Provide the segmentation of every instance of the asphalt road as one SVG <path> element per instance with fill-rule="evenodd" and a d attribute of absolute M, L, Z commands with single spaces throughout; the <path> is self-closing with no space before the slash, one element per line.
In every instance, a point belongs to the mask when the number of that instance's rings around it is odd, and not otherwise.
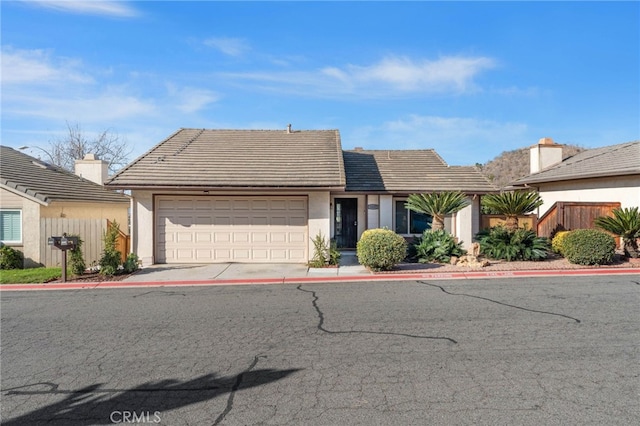
<path fill-rule="evenodd" d="M 1 412 L 3 425 L 93 425 L 138 423 L 170 425 L 542 425 L 640 425 L 640 276 L 596 277 L 326 284 L 160 288 L 1 293 Z"/>

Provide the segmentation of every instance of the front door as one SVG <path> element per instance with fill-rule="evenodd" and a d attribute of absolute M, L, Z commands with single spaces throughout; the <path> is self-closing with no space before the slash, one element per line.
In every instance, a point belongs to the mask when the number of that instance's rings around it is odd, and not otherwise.
<path fill-rule="evenodd" d="M 335 209 L 334 213 L 335 221 L 335 235 L 336 243 L 338 248 L 355 248 L 357 240 L 357 198 L 334 198 Z"/>

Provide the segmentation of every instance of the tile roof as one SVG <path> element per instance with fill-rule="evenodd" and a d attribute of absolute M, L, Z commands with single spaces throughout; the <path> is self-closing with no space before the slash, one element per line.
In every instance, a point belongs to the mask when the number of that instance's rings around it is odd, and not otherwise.
<path fill-rule="evenodd" d="M 514 181 L 511 185 L 518 186 L 529 184 L 591 178 L 640 174 L 640 141 L 635 141 L 609 146 L 586 150 L 566 159 L 562 162 L 539 172 L 524 177 Z"/>
<path fill-rule="evenodd" d="M 344 187 L 345 181 L 339 130 L 310 130 L 300 131 L 272 130 L 215 130 L 182 128 L 113 176 L 107 185 L 120 188 L 163 187 L 171 188 L 208 187 Z"/>
<path fill-rule="evenodd" d="M 479 193 L 494 192 L 498 190 L 473 166 L 448 166 L 445 162 L 433 149 L 417 150 L 358 150 L 343 151 L 347 182 L 347 191 L 407 192 L 427 192 L 451 190 L 459 190 L 469 193 Z"/>
<path fill-rule="evenodd" d="M 0 146 L 0 184 L 34 198 L 46 204 L 52 201 L 71 201 L 94 202 L 129 203 L 129 197 L 82 178 L 62 168 L 50 165 L 40 160 L 5 146 Z"/>

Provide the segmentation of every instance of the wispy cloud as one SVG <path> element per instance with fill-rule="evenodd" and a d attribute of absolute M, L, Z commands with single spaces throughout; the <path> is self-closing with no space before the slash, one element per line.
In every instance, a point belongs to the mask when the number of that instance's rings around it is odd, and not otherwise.
<path fill-rule="evenodd" d="M 405 57 L 388 57 L 375 64 L 367 66 L 348 65 L 342 69 L 332 67 L 323 69 L 322 72 L 328 76 L 353 86 L 367 86 L 381 84 L 400 92 L 443 92 L 450 91 L 463 92 L 472 86 L 473 78 L 482 71 L 495 67 L 493 59 L 482 57 L 444 57 L 433 61 L 427 60 L 416 61 Z"/>
<path fill-rule="evenodd" d="M 405 57 L 388 57 L 370 65 L 356 65 L 350 64 L 340 67 L 331 66 L 309 71 L 227 73 L 221 76 L 234 80 L 254 82 L 262 89 L 320 97 L 336 97 L 353 96 L 362 98 L 401 97 L 429 94 L 462 94 L 479 90 L 474 80 L 479 74 L 496 66 L 495 60 L 487 57 L 446 56 L 435 60 L 416 60 Z"/>
<path fill-rule="evenodd" d="M 9 47 L 4 47 L 1 52 L 1 66 L 2 72 L 1 79 L 3 86 L 9 85 L 34 83 L 39 85 L 58 84 L 65 81 L 70 82 L 86 84 L 93 81 L 92 77 L 81 71 L 81 61 L 65 58 L 53 58 L 50 52 L 43 50 L 25 50 L 13 49 Z"/>
<path fill-rule="evenodd" d="M 67 13 L 83 14 L 98 15 L 120 17 L 134 17 L 138 15 L 138 11 L 133 8 L 126 1 L 118 1 L 96 0 L 86 1 L 64 0 L 22 0 L 32 5 L 55 10 Z"/>
<path fill-rule="evenodd" d="M 249 44 L 246 40 L 238 38 L 220 37 L 212 37 L 214 38 L 209 38 L 203 41 L 204 45 L 218 50 L 227 55 L 236 57 L 242 55 L 251 49 L 250 48 Z"/>
<path fill-rule="evenodd" d="M 167 84 L 167 88 L 169 95 L 172 100 L 171 104 L 175 104 L 178 109 L 184 113 L 193 113 L 198 111 L 210 104 L 219 100 L 220 96 L 216 93 L 210 90 L 191 87 L 177 87 L 173 84 Z"/>
<path fill-rule="evenodd" d="M 447 117 L 417 114 L 382 123 L 378 126 L 364 127 L 357 130 L 347 138 L 355 146 L 362 146 L 369 149 L 383 149 L 391 147 L 395 149 L 424 149 L 433 148 L 446 160 L 455 159 L 456 164 L 469 165 L 478 162 L 482 163 L 496 156 L 509 147 L 516 146 L 523 146 L 530 142 L 528 138 L 528 127 L 526 123 L 518 122 L 501 122 L 470 117 Z M 478 157 L 478 152 L 482 152 L 483 157 Z"/>

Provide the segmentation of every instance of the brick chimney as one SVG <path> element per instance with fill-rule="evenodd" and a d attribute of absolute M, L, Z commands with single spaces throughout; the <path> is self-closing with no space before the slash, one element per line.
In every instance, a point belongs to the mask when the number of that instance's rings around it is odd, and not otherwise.
<path fill-rule="evenodd" d="M 530 149 L 530 173 L 533 174 L 560 163 L 562 162 L 562 145 L 556 144 L 552 138 L 545 137 L 540 139 L 537 144 L 532 146 Z"/>
<path fill-rule="evenodd" d="M 101 185 L 108 179 L 108 164 L 106 161 L 98 159 L 94 154 L 86 154 L 82 160 L 75 160 L 75 174 L 86 179 Z"/>

